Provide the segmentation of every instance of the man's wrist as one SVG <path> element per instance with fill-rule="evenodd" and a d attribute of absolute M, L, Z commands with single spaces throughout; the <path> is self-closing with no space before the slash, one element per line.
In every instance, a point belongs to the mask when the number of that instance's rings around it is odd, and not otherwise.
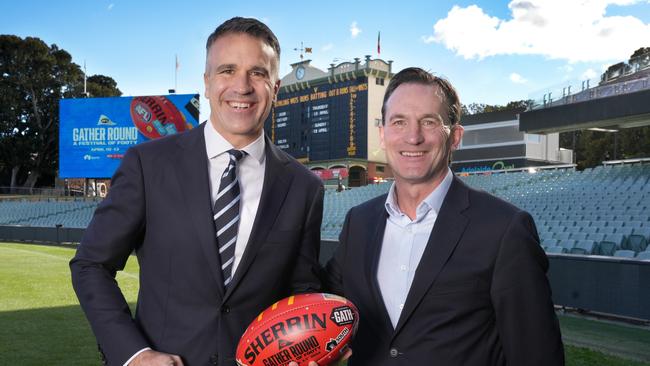
<path fill-rule="evenodd" d="M 142 349 L 137 352 L 126 361 L 123 366 L 128 366 L 137 356 L 143 352 L 152 349 L 149 347 L 147 347 Z"/>

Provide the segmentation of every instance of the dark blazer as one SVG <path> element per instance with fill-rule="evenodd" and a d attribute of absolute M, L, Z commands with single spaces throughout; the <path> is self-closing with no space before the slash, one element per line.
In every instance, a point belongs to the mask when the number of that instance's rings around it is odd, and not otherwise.
<path fill-rule="evenodd" d="M 380 196 L 354 208 L 347 215 L 335 256 L 328 262 L 326 279 L 329 289 L 345 296 L 358 306 L 360 313 L 360 326 L 352 345 L 353 353 L 349 366 L 428 365 L 530 365 L 551 366 L 564 364 L 563 349 L 558 322 L 554 312 L 549 284 L 545 275 L 549 262 L 540 246 L 534 222 L 529 214 L 489 194 L 472 189 L 455 177 L 443 203 L 416 273 L 398 323 L 394 330 L 385 308 L 377 280 L 377 268 L 387 216 L 384 204 L 387 195 Z"/>
<path fill-rule="evenodd" d="M 294 159 L 277 148 L 267 138 L 265 179 L 258 210 L 248 244 L 230 285 L 225 293 L 218 255 L 208 174 L 208 162 L 203 131 L 204 125 L 179 135 L 141 144 L 129 149 L 114 176 L 108 197 L 99 205 L 76 253 L 70 264 L 74 288 L 108 364 L 120 366 L 141 348 L 150 347 L 158 351 L 180 355 L 186 365 L 234 365 L 235 346 L 248 324 L 266 307 L 293 292 L 319 291 L 318 265 L 323 198 L 322 182 Z M 113 277 L 135 249 L 140 267 L 140 285 L 136 313 L 134 319 Z"/>

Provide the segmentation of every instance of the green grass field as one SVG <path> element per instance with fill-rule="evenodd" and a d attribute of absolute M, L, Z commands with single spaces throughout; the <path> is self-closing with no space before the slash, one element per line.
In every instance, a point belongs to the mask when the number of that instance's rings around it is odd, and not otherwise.
<path fill-rule="evenodd" d="M 71 285 L 68 263 L 75 251 L 69 248 L 21 244 L 0 243 L 0 365 L 71 365 L 100 365 L 95 339 L 79 306 Z M 569 316 L 561 316 L 560 320 L 566 347 L 567 366 L 650 366 L 650 329 L 590 320 Z M 136 260 L 132 257 L 127 264 L 125 271 L 118 273 L 118 281 L 128 301 L 133 304 L 136 299 L 138 284 L 137 274 L 138 268 Z"/>

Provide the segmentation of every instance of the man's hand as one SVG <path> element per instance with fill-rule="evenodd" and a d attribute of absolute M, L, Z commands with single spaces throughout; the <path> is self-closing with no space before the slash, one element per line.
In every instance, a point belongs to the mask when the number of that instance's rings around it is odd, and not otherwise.
<path fill-rule="evenodd" d="M 184 366 L 184 365 L 181 359 L 178 355 L 173 355 L 159 352 L 151 350 L 146 350 L 137 355 L 129 364 L 128 366 Z"/>
<path fill-rule="evenodd" d="M 345 353 L 341 358 L 341 359 L 331 366 L 343 366 L 347 364 L 347 359 L 348 359 L 352 356 L 352 351 L 349 347 L 345 352 Z M 299 366 L 297 362 L 291 361 L 288 366 Z M 312 361 L 311 361 L 308 366 L 319 366 L 316 362 Z"/>

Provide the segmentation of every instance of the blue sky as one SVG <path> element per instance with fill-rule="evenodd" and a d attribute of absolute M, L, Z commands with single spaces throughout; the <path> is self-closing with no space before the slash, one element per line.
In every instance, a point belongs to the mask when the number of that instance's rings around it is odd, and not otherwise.
<path fill-rule="evenodd" d="M 299 61 L 299 53 L 293 50 L 302 44 L 313 49 L 313 53 L 306 55 L 316 67 L 326 70 L 330 63 L 347 61 L 367 55 L 377 57 L 377 34 L 381 31 L 381 59 L 392 60 L 394 72 L 409 66 L 419 66 L 447 77 L 458 89 L 463 103 L 505 104 L 509 101 L 539 97 L 547 90 L 556 90 L 568 85 L 579 86 L 582 79 L 591 78 L 593 87 L 607 66 L 627 59 L 636 48 L 650 45 L 650 0 L 606 0 L 422 1 L 335 1 L 319 2 L 295 1 L 164 1 L 90 0 L 50 1 L 24 0 L 0 2 L 0 33 L 38 37 L 50 44 L 55 44 L 71 53 L 75 62 L 81 65 L 86 62 L 88 74 L 104 74 L 114 78 L 125 95 L 165 94 L 174 84 L 175 54 L 179 60 L 177 93 L 203 93 L 202 75 L 205 57 L 205 40 L 218 24 L 234 16 L 255 17 L 267 23 L 279 38 L 282 49 L 280 76 L 287 74 L 291 63 Z M 208 103 L 202 98 L 202 119 L 208 118 Z"/>

